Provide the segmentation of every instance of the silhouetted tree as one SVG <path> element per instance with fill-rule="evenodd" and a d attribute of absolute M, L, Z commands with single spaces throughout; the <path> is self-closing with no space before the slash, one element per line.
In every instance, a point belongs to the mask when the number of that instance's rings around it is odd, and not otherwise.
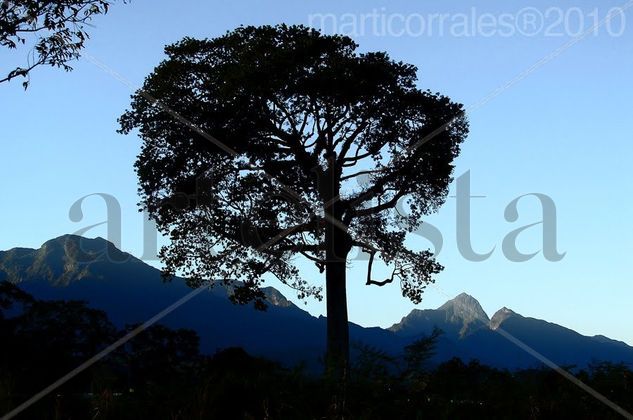
<path fill-rule="evenodd" d="M 131 371 L 132 379 L 137 382 L 131 385 L 138 388 L 140 382 L 146 386 L 165 381 L 175 384 L 178 377 L 183 376 L 183 372 L 193 370 L 200 361 L 199 346 L 199 338 L 195 331 L 184 329 L 173 330 L 161 325 L 155 325 L 145 330 L 137 337 L 126 345 L 129 354 L 127 364 Z M 128 331 L 133 328 L 129 326 Z"/>
<path fill-rule="evenodd" d="M 422 336 L 406 346 L 405 345 L 403 358 L 405 364 L 404 373 L 404 378 L 410 385 L 413 389 L 424 389 L 428 383 L 427 373 L 429 369 L 429 362 L 432 356 L 435 355 L 435 349 L 439 338 L 443 332 L 440 328 L 434 327 L 432 331 L 429 335 Z"/>
<path fill-rule="evenodd" d="M 385 351 L 370 345 L 360 342 L 352 343 L 352 348 L 357 355 L 351 358 L 355 360 L 351 367 L 355 378 L 360 381 L 375 382 L 386 382 L 397 368 L 397 359 Z"/>
<path fill-rule="evenodd" d="M 250 355 L 240 348 L 227 348 L 210 357 L 199 354 L 197 334 L 189 330 L 171 330 L 159 324 L 145 330 L 129 342 L 24 412 L 25 418 L 171 419 L 180 418 L 330 418 L 330 379 L 306 374 L 301 368 L 288 369 L 275 362 Z M 347 385 L 344 417 L 368 419 L 402 418 L 619 418 L 618 414 L 547 366 L 515 371 L 501 370 L 470 360 L 466 362 L 455 358 L 434 366 L 426 365 L 439 334 L 437 330 L 407 346 L 400 358 L 364 344 L 356 345 L 355 374 Z M 75 301 L 44 301 L 36 299 L 8 282 L 0 282 L 0 415 L 5 414 L 133 327 L 115 333 L 105 314 Z M 624 363 L 597 362 L 575 373 L 578 378 L 629 412 L 632 408 L 633 371 Z"/>
<path fill-rule="evenodd" d="M 600 390 L 610 399 L 630 411 L 633 406 L 633 373 L 628 365 L 621 363 L 614 363 L 606 361 L 592 363 L 589 367 L 590 372 L 591 384 L 594 388 Z"/>
<path fill-rule="evenodd" d="M 32 296 L 25 292 L 15 285 L 7 281 L 0 281 L 0 320 L 5 320 L 5 311 L 14 315 L 24 313 L 29 306 L 33 304 L 35 300 Z"/>
<path fill-rule="evenodd" d="M 8 410 L 61 377 L 111 343 L 115 338 L 116 331 L 104 312 L 86 307 L 85 303 L 77 301 L 44 301 L 35 299 L 11 283 L 0 281 L 0 383 L 0 407 L 3 415 Z M 85 392 L 91 380 L 92 370 L 89 369 L 59 389 L 59 394 L 44 397 L 50 403 L 62 403 L 60 395 L 81 391 Z M 50 410 L 50 407 L 39 404 L 35 410 Z M 31 413 L 32 418 L 46 418 L 45 416 Z"/>
<path fill-rule="evenodd" d="M 31 70 L 38 66 L 45 65 L 62 68 L 67 71 L 72 70 L 68 62 L 79 57 L 88 36 L 85 27 L 94 16 L 107 13 L 112 0 L 3 0 L 0 4 L 0 46 L 15 50 L 21 45 L 32 45 L 32 49 L 28 57 L 27 65 L 10 70 L 4 77 L 0 75 L 0 83 L 7 81 L 19 76 L 25 78 L 23 85 L 26 90 L 29 83 L 28 77 Z"/>
<path fill-rule="evenodd" d="M 298 291 L 299 297 L 319 296 L 320 289 L 301 278 L 292 258 L 296 255 L 304 256 L 325 272 L 327 305 L 327 345 L 328 365 L 338 377 L 347 370 L 349 348 L 346 294 L 346 263 L 351 249 L 356 246 L 370 254 L 366 284 L 384 285 L 399 279 L 403 295 L 418 303 L 424 288 L 442 268 L 428 250 L 416 251 L 405 247 L 405 235 L 420 226 L 422 216 L 436 210 L 445 201 L 455 158 L 468 130 L 462 107 L 441 94 L 417 89 L 415 66 L 391 60 L 385 52 L 356 53 L 357 46 L 349 37 L 325 35 L 302 26 L 242 27 L 219 38 L 204 41 L 188 38 L 166 48 L 167 58 L 147 78 L 142 88 L 133 97 L 131 109 L 120 118 L 121 132 L 128 133 L 137 127 L 144 142 L 135 166 L 139 178 L 142 203 L 163 233 L 170 235 L 171 243 L 161 250 L 167 274 L 182 273 L 196 286 L 203 279 L 242 280 L 232 296 L 239 304 L 253 300 L 262 307 L 265 298 L 259 289 L 263 274 L 269 272 Z M 372 279 L 371 268 L 375 254 L 394 267 L 391 277 L 380 281 Z"/>

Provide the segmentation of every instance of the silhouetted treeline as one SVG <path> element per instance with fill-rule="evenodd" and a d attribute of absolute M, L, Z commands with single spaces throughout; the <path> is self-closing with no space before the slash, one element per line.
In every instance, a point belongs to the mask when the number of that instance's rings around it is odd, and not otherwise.
<path fill-rule="evenodd" d="M 274 362 L 251 356 L 239 348 L 224 349 L 211 356 L 199 354 L 197 334 L 188 330 L 174 330 L 158 325 L 150 328 L 25 411 L 17 418 L 58 419 L 314 419 L 328 418 L 332 385 L 327 379 L 308 374 L 300 367 L 286 368 Z M 439 330 L 405 348 L 404 354 L 395 357 L 361 344 L 355 345 L 352 370 L 345 394 L 345 410 L 349 419 L 438 418 L 619 418 L 614 412 L 551 369 L 546 368 L 511 372 L 457 359 L 433 367 L 428 364 Z M 41 390 L 125 334 L 132 326 L 123 331 L 117 330 L 103 312 L 89 308 L 80 301 L 39 301 L 8 283 L 0 283 L 0 416 Z M 633 410 L 633 373 L 627 366 L 610 363 L 597 363 L 584 370 L 571 369 L 578 378 L 628 411 Z"/>

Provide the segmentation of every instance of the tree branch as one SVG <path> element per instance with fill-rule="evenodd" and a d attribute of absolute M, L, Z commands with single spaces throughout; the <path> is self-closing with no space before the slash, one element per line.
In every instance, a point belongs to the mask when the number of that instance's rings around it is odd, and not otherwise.
<path fill-rule="evenodd" d="M 387 209 L 394 207 L 397 203 L 399 199 L 407 194 L 407 192 L 403 190 L 400 190 L 388 201 L 384 203 L 377 205 L 373 207 L 365 208 L 366 209 L 353 210 L 355 216 L 361 217 L 378 213 Z"/>
<path fill-rule="evenodd" d="M 362 131 L 366 129 L 369 124 L 369 120 L 366 120 L 357 126 L 356 130 L 346 139 L 341 148 L 339 156 L 337 160 L 337 164 L 340 168 L 343 163 L 343 159 L 345 159 L 346 155 L 354 141 Z"/>
<path fill-rule="evenodd" d="M 375 253 L 379 251 L 374 247 L 370 245 L 363 243 L 359 241 L 353 241 L 353 244 L 362 247 L 364 251 L 369 253 L 370 257 L 368 264 L 367 276 L 366 281 L 366 285 L 375 285 L 381 287 L 387 284 L 392 283 L 397 269 L 393 270 L 391 277 L 381 281 L 372 280 L 371 278 L 373 261 L 375 256 Z"/>
<path fill-rule="evenodd" d="M 362 175 L 367 174 L 378 173 L 382 171 L 383 170 L 364 170 L 366 171 L 361 171 L 350 175 L 342 176 L 340 179 L 340 181 L 342 181 L 356 177 Z"/>

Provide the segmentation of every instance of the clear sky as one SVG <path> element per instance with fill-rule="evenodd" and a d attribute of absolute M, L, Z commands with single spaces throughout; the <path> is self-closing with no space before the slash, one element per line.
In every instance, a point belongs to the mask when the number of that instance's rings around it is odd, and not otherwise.
<path fill-rule="evenodd" d="M 491 0 L 474 7 L 462 1 L 236 1 L 231 2 L 133 0 L 129 5 L 115 4 L 108 15 L 95 20 L 86 52 L 135 87 L 164 58 L 163 47 L 186 36 L 214 37 L 243 24 L 301 23 L 322 26 L 326 32 L 338 31 L 354 37 L 363 51 L 385 50 L 394 58 L 418 65 L 421 88 L 439 91 L 470 107 L 471 133 L 457 162 L 456 178 L 470 171 L 471 194 L 484 197 L 471 199 L 472 247 L 481 254 L 496 248 L 486 261 L 472 262 L 459 253 L 456 238 L 456 198 L 450 198 L 439 213 L 426 219 L 442 233 L 443 245 L 437 258 L 446 268 L 418 308 L 433 308 L 463 291 L 476 297 L 490 316 L 504 305 L 522 314 L 558 323 L 588 335 L 603 334 L 633 344 L 631 272 L 633 191 L 629 166 L 633 158 L 632 131 L 633 7 L 576 42 L 571 42 L 579 33 L 605 17 L 611 8 L 625 5 L 616 1 L 533 1 L 525 3 Z M 106 218 L 104 203 L 98 196 L 85 199 L 81 221 L 69 219 L 70 205 L 93 192 L 116 196 L 122 211 L 122 248 L 140 257 L 143 253 L 143 219 L 137 208 L 136 179 L 132 166 L 141 143 L 137 137 L 116 134 L 116 118 L 127 108 L 132 88 L 85 58 L 75 63 L 73 72 L 40 68 L 32 74 L 30 89 L 24 92 L 19 81 L 0 85 L 0 187 L 0 250 L 18 246 L 37 248 L 48 239 L 101 222 Z M 502 250 L 503 239 L 510 231 L 544 219 L 537 197 L 525 197 L 518 202 L 518 219 L 511 223 L 504 218 L 505 207 L 516 198 L 532 192 L 550 196 L 557 209 L 557 250 L 566 255 L 559 261 L 548 261 L 541 252 L 526 262 L 510 262 Z M 415 307 L 401 296 L 397 283 L 380 289 L 364 287 L 365 263 L 354 261 L 349 274 L 349 319 L 362 325 L 390 326 Z M 527 254 L 542 249 L 541 224 L 519 235 L 518 248 Z M 27 51 L 0 52 L 0 70 L 4 72 L 10 63 L 23 64 Z M 324 303 L 310 301 L 305 308 L 314 314 L 324 313 Z M 415 247 L 430 247 L 430 241 L 415 235 L 410 244 Z M 86 236 L 108 236 L 104 225 L 88 231 Z M 292 292 L 271 281 L 291 299 Z"/>

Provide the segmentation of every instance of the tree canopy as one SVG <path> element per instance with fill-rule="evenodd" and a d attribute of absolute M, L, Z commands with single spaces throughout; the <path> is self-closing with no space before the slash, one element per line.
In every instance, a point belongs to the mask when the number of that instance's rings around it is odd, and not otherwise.
<path fill-rule="evenodd" d="M 405 245 L 406 234 L 419 227 L 423 216 L 436 210 L 445 201 L 453 169 L 453 162 L 469 129 L 462 106 L 442 95 L 417 88 L 417 67 L 393 60 L 384 52 L 359 53 L 353 40 L 343 36 L 329 36 L 303 26 L 281 26 L 241 27 L 218 38 L 200 40 L 188 38 L 166 47 L 167 59 L 158 65 L 133 96 L 131 108 L 120 117 L 120 132 L 127 133 L 137 128 L 144 143 L 135 165 L 140 184 L 141 203 L 171 242 L 160 251 L 168 274 L 182 273 L 194 286 L 213 279 L 235 284 L 233 299 L 241 303 L 255 301 L 257 307 L 264 307 L 264 295 L 259 289 L 267 272 L 298 291 L 298 297 L 321 296 L 321 287 L 300 275 L 294 256 L 302 256 L 313 262 L 326 277 L 329 353 L 335 342 L 342 361 L 349 357 L 345 280 L 348 252 L 356 246 L 370 254 L 366 284 L 382 285 L 399 280 L 403 295 L 418 303 L 424 288 L 442 268 L 429 250 L 411 250 Z M 386 280 L 374 280 L 371 270 L 375 255 L 394 269 Z"/>
<path fill-rule="evenodd" d="M 219 38 L 208 40 L 185 39 L 166 48 L 167 57 L 146 80 L 142 89 L 133 96 L 132 108 L 119 119 L 123 133 L 139 127 L 144 143 L 136 164 L 143 204 L 173 241 L 162 253 L 170 270 L 185 268 L 190 278 L 242 278 L 247 287 L 256 287 L 267 270 L 307 295 L 318 291 L 304 284 L 290 258 L 299 252 L 323 268 L 325 262 L 323 203 L 333 202 L 334 216 L 347 227 L 347 235 L 354 245 L 377 251 L 386 263 L 396 263 L 404 294 L 418 303 L 421 288 L 439 268 L 428 251 L 416 252 L 404 247 L 405 234 L 420 226 L 421 216 L 435 210 L 443 203 L 451 177 L 453 161 L 468 130 L 461 106 L 442 95 L 416 88 L 416 67 L 391 60 L 386 53 L 356 53 L 357 44 L 345 36 L 326 36 L 305 27 L 243 27 Z M 419 148 L 415 144 L 446 124 L 447 128 Z M 407 204 L 405 212 L 394 210 L 399 200 Z M 208 133 L 220 141 L 215 143 L 199 132 Z M 172 117 L 175 111 L 187 121 Z M 365 175 L 363 184 L 354 181 Z M 243 298 L 259 297 L 248 293 Z"/>
<path fill-rule="evenodd" d="M 46 0 L 42 1 L 28 0 L 3 0 L 0 4 L 0 46 L 12 49 L 28 45 L 32 48 L 28 56 L 26 65 L 8 70 L 6 75 L 0 75 L 0 83 L 12 80 L 17 77 L 24 77 L 23 85 L 26 90 L 29 83 L 29 73 L 36 67 L 44 65 L 63 68 L 66 72 L 73 69 L 67 62 L 78 58 L 86 40 L 89 36 L 85 28 L 89 21 L 95 16 L 107 13 L 112 2 L 107 0 Z"/>

